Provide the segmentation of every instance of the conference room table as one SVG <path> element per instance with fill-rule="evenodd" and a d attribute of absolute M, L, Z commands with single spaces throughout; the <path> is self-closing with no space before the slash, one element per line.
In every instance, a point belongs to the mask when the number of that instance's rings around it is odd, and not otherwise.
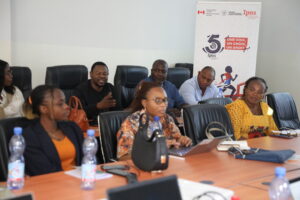
<path fill-rule="evenodd" d="M 300 177 L 300 159 L 289 160 L 282 164 L 276 163 L 256 161 L 236 159 L 231 155 L 226 152 L 219 152 L 213 149 L 213 151 L 190 156 L 185 158 L 180 158 L 171 156 L 169 162 L 169 168 L 160 173 L 146 172 L 136 169 L 130 161 L 117 162 L 116 164 L 127 164 L 131 166 L 131 171 L 137 174 L 139 182 L 140 181 L 176 174 L 178 178 L 181 178 L 197 182 L 204 181 L 210 181 L 213 185 L 231 190 L 243 200 L 251 200 L 268 199 L 268 186 L 264 183 L 272 181 L 275 166 L 284 166 L 287 170 L 287 177 L 290 178 Z M 106 193 L 107 189 L 125 185 L 127 184 L 125 178 L 113 175 L 113 177 L 96 181 L 95 190 L 87 191 L 80 189 L 80 179 L 68 175 L 63 172 L 59 172 L 49 174 L 31 177 L 26 177 L 24 189 L 13 191 L 15 194 L 19 194 L 31 192 L 37 200 L 58 199 L 70 200 L 83 199 L 87 200 L 92 199 L 99 199 L 106 198 Z M 274 150 L 287 149 L 292 149 L 296 151 L 296 155 L 300 155 L 300 137 L 290 139 L 286 139 L 270 137 L 260 137 L 262 138 L 249 139 L 248 144 L 250 147 Z"/>

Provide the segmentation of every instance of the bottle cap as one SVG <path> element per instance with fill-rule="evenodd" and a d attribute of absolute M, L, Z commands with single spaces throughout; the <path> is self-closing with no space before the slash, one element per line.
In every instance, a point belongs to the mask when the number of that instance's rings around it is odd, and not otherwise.
<path fill-rule="evenodd" d="M 90 136 L 94 136 L 95 132 L 96 131 L 92 129 L 88 129 L 87 131 L 87 135 Z"/>
<path fill-rule="evenodd" d="M 22 127 L 14 127 L 14 135 L 21 135 L 22 133 Z"/>
<path fill-rule="evenodd" d="M 281 177 L 285 176 L 286 172 L 286 169 L 283 167 L 276 167 L 275 170 L 275 175 L 279 177 Z"/>
<path fill-rule="evenodd" d="M 159 121 L 160 119 L 160 117 L 158 116 L 154 116 L 153 120 L 154 118 L 154 121 Z"/>

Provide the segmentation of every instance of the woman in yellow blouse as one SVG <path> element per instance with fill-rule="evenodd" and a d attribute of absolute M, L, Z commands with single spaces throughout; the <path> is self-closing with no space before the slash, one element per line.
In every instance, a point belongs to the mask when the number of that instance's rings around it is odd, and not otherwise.
<path fill-rule="evenodd" d="M 230 104 L 226 105 L 227 110 L 230 116 L 232 124 L 234 129 L 234 133 L 235 139 L 240 140 L 251 138 L 259 137 L 268 135 L 274 130 L 278 130 L 275 123 L 273 119 L 273 111 L 263 100 L 267 91 L 268 87 L 264 79 L 257 77 L 252 77 L 246 81 L 242 98 L 237 100 Z"/>

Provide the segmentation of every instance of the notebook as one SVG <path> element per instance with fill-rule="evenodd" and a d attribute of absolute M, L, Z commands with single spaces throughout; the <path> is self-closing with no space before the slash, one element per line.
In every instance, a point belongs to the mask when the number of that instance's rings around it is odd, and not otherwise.
<path fill-rule="evenodd" d="M 203 140 L 199 143 L 195 145 L 190 147 L 174 148 L 169 149 L 169 154 L 171 155 L 183 157 L 192 155 L 200 153 L 208 152 L 212 150 L 217 147 L 218 144 L 226 138 L 228 137 L 226 136 L 223 136 L 212 139 L 205 139 Z"/>

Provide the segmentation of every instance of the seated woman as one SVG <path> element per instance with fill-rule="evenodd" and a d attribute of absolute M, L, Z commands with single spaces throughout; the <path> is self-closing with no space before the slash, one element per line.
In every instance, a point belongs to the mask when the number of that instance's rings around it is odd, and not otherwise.
<path fill-rule="evenodd" d="M 0 60 L 0 92 L 1 90 L 0 99 L 0 119 L 8 118 L 19 117 L 23 115 L 22 108 L 22 106 L 24 102 L 23 94 L 22 93 L 17 87 L 13 85 L 13 76 L 10 68 L 7 62 Z"/>
<path fill-rule="evenodd" d="M 25 173 L 31 176 L 72 169 L 76 165 L 81 165 L 82 153 L 83 134 L 78 126 L 73 122 L 67 121 L 69 113 L 69 108 L 65 101 L 65 95 L 61 90 L 52 86 L 42 85 L 35 88 L 26 102 L 24 106 L 24 112 L 28 119 L 37 117 L 24 131 L 24 135 L 26 146 L 24 154 L 25 160 Z"/>
<path fill-rule="evenodd" d="M 230 116 L 231 120 L 233 126 L 235 139 L 240 140 L 251 138 L 259 137 L 268 135 L 274 130 L 278 130 L 275 123 L 273 119 L 273 111 L 263 100 L 267 91 L 268 87 L 264 79 L 257 77 L 252 77 L 246 81 L 244 88 L 244 92 L 242 98 L 237 100 L 230 104 L 225 105 Z"/>
<path fill-rule="evenodd" d="M 168 103 L 166 94 L 163 88 L 156 83 L 152 82 L 142 82 L 140 88 L 137 92 L 136 97 L 131 105 L 131 109 L 132 114 L 126 118 L 117 134 L 118 146 L 117 155 L 118 159 L 122 160 L 131 159 L 131 153 L 134 137 L 137 132 L 139 125 L 139 120 L 140 116 L 144 113 L 148 114 L 150 120 L 152 121 L 154 116 L 159 116 L 163 131 L 164 135 L 168 138 L 167 141 L 167 146 L 169 147 L 173 146 L 177 147 L 182 146 L 190 146 L 192 143 L 191 139 L 185 136 L 182 136 L 178 128 L 175 124 L 171 116 L 166 113 Z"/>

